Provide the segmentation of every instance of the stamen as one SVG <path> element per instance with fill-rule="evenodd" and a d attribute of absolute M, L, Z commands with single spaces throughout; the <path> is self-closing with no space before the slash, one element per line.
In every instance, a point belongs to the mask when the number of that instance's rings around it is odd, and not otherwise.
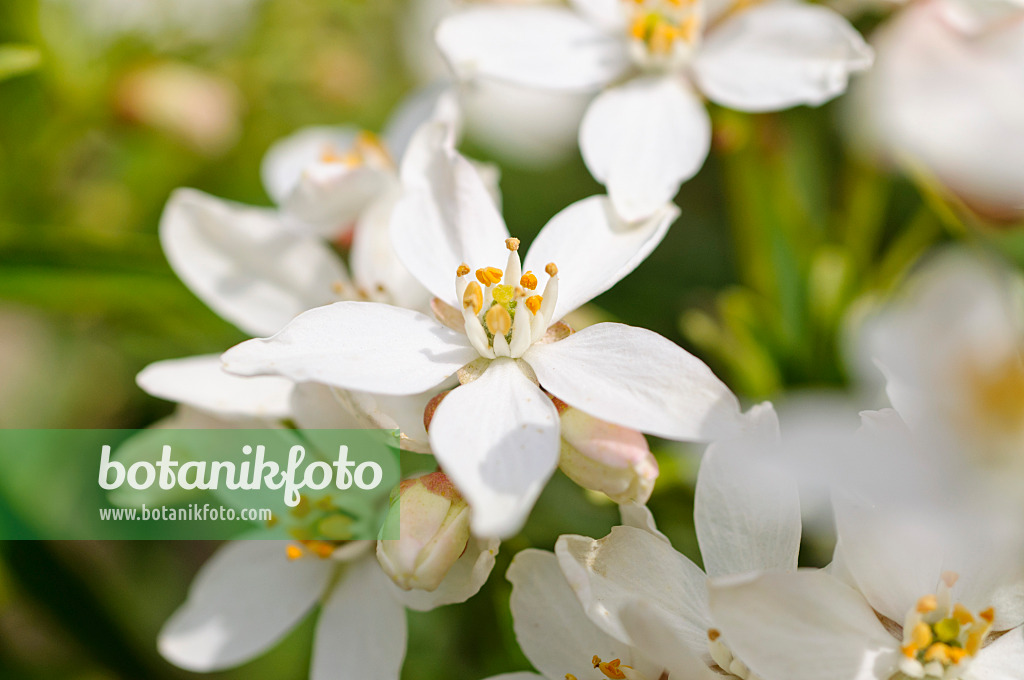
<path fill-rule="evenodd" d="M 558 273 L 558 267 L 553 262 L 547 264 L 545 268 L 545 272 L 550 276 L 556 276 Z"/>
<path fill-rule="evenodd" d="M 937 596 L 933 595 L 927 595 L 920 598 L 917 604 L 916 611 L 922 614 L 926 614 L 935 610 L 938 606 Z"/>
<path fill-rule="evenodd" d="M 482 285 L 487 286 L 493 285 L 501 281 L 503 274 L 501 270 L 494 267 L 488 267 L 486 268 L 478 269 L 475 274 L 477 279 Z"/>
<path fill-rule="evenodd" d="M 470 273 L 471 270 L 467 264 L 463 263 L 464 264 L 460 264 L 457 270 L 457 277 L 462 277 Z"/>
<path fill-rule="evenodd" d="M 513 252 L 518 251 L 520 244 L 520 240 L 516 238 L 512 237 L 505 240 L 505 244 L 508 250 Z"/>
<path fill-rule="evenodd" d="M 467 286 L 463 296 L 462 303 L 464 309 L 472 309 L 474 314 L 479 314 L 482 309 L 483 303 L 483 292 L 479 283 L 473 281 Z"/>
<path fill-rule="evenodd" d="M 303 556 L 303 551 L 297 546 L 293 544 L 289 544 L 286 549 L 286 556 L 289 561 L 294 561 L 299 559 Z"/>
<path fill-rule="evenodd" d="M 485 322 L 488 330 L 495 336 L 504 336 L 511 330 L 512 322 L 511 316 L 506 308 L 499 304 L 494 304 L 487 312 L 485 316 Z"/>
<path fill-rule="evenodd" d="M 539 295 L 535 295 L 526 299 L 525 304 L 526 306 L 532 314 L 536 315 L 540 309 L 543 299 L 543 297 Z"/>
<path fill-rule="evenodd" d="M 538 284 L 538 281 L 535 275 L 531 271 L 527 271 L 520 279 L 520 284 L 524 289 L 535 290 Z"/>
<path fill-rule="evenodd" d="M 949 588 L 953 588 L 959 578 L 959 574 L 955 572 L 951 571 L 946 571 L 941 574 L 940 578 L 945 584 Z"/>
<path fill-rule="evenodd" d="M 933 640 L 933 634 L 931 629 L 926 623 L 919 623 L 914 628 L 911 635 L 912 645 L 918 650 L 928 647 Z"/>
<path fill-rule="evenodd" d="M 599 657 L 595 655 L 592 660 L 594 667 L 598 669 L 610 680 L 625 680 L 625 675 L 619 668 L 621 660 L 617 658 L 608 662 L 602 662 Z"/>

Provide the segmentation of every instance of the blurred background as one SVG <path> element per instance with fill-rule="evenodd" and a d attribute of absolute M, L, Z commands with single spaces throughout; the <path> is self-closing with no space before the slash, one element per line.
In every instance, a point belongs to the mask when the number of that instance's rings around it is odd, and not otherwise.
<path fill-rule="evenodd" d="M 173 406 L 145 395 L 134 383 L 135 373 L 155 360 L 222 351 L 245 337 L 198 301 L 169 269 L 156 236 L 161 209 L 173 188 L 188 186 L 243 203 L 270 205 L 259 178 L 260 159 L 271 143 L 303 126 L 348 123 L 377 131 L 404 96 L 441 75 L 444 66 L 430 48 L 430 28 L 449 3 L 430 0 L 3 0 L 0 4 L 0 426 L 7 428 L 136 428 L 169 414 Z M 850 112 L 840 103 L 757 117 L 714 109 L 715 149 L 705 168 L 679 194 L 682 217 L 650 260 L 587 311 L 593 319 L 610 318 L 656 330 L 701 356 L 749 404 L 795 389 L 845 385 L 844 318 L 893 285 L 929 246 L 953 238 L 984 243 L 1016 258 L 1023 251 L 1012 223 L 991 221 L 943 198 L 941 193 L 880 170 L 843 143 Z M 197 678 L 168 664 L 156 654 L 155 636 L 215 544 L 11 542 L 0 546 L 0 679 Z M 514 643 L 503 575 L 511 555 L 527 546 L 550 548 L 559 533 L 604 534 L 617 519 L 616 510 L 559 475 L 545 492 L 524 534 L 506 543 L 488 586 L 468 604 L 410 616 L 410 647 L 403 677 L 473 679 L 529 667 Z M 509 230 L 528 242 L 548 219 L 572 201 L 602 191 L 585 170 L 573 140 L 572 101 L 561 107 L 534 107 L 538 131 L 526 115 L 518 137 L 502 144 L 487 132 L 504 125 L 497 112 L 471 105 L 466 154 L 498 164 Z M 652 442 L 663 469 L 651 507 L 677 548 L 699 561 L 692 526 L 693 457 L 675 445 Z M 313 616 L 269 654 L 237 670 L 209 677 L 289 680 L 307 677 Z M 810 537 L 805 562 L 819 565 L 829 554 Z M 857 24 L 868 32 L 879 18 L 869 13 Z"/>

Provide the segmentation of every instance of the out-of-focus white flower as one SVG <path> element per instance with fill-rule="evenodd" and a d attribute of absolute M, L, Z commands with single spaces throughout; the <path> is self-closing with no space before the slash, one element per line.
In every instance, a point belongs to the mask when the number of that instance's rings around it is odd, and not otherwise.
<path fill-rule="evenodd" d="M 950 477 L 962 477 L 965 465 L 968 477 L 985 477 L 1003 492 L 1020 498 L 1024 469 L 1024 293 L 1020 279 L 995 261 L 958 251 L 948 251 L 934 258 L 908 281 L 900 296 L 865 322 L 858 347 L 863 365 L 870 359 L 885 374 L 888 397 L 936 466 L 950 468 Z"/>
<path fill-rule="evenodd" d="M 382 567 L 397 585 L 405 590 L 416 588 L 428 591 L 435 590 L 466 549 L 470 538 L 469 507 L 444 473 L 434 472 L 402 482 L 393 499 L 385 525 L 385 532 L 390 524 L 397 524 L 397 539 L 377 541 L 377 555 Z"/>
<path fill-rule="evenodd" d="M 281 375 L 298 381 L 315 380 L 350 390 L 399 395 L 434 390 L 458 372 L 461 385 L 450 391 L 434 412 L 428 433 L 433 454 L 472 506 L 474 534 L 503 537 L 517 532 L 558 461 L 560 432 L 556 408 L 544 391 L 601 420 L 670 438 L 705 441 L 732 434 L 744 425 L 736 398 L 701 361 L 655 333 L 619 324 L 601 323 L 572 334 L 557 321 L 630 273 L 660 242 L 679 210 L 667 204 L 648 221 L 631 227 L 618 219 L 605 196 L 590 197 L 563 210 L 541 231 L 522 264 L 517 239 L 510 238 L 502 217 L 473 166 L 449 147 L 442 146 L 424 162 L 422 191 L 409 191 L 396 208 L 392 224 L 392 241 L 404 265 L 436 296 L 434 317 L 375 303 L 341 302 L 302 314 L 274 337 L 242 343 L 222 357 L 228 370 L 243 375 Z"/>
<path fill-rule="evenodd" d="M 827 675 L 868 680 L 891 680 L 897 678 L 927 678 L 937 680 L 1008 680 L 1016 676 L 1024 663 L 1024 586 L 1017 556 L 1008 562 L 1000 559 L 986 531 L 960 531 L 966 527 L 945 524 L 945 515 L 924 513 L 908 516 L 902 503 L 865 504 L 840 495 L 836 510 L 838 541 L 832 573 L 809 571 L 755 575 L 714 581 L 711 586 L 710 611 L 734 650 L 765 680 L 809 680 Z"/>
<path fill-rule="evenodd" d="M 634 519 L 631 526 L 615 527 L 608 536 L 597 541 L 580 536 L 561 536 L 555 548 L 562 569 L 592 622 L 611 636 L 636 646 L 651 660 L 664 665 L 689 668 L 685 677 L 715 678 L 715 669 L 744 680 L 758 677 L 741 653 L 735 655 L 708 606 L 708 578 L 765 571 L 796 571 L 801 529 L 799 499 L 795 482 L 767 466 L 779 442 L 777 420 L 770 406 L 756 409 L 756 426 L 739 438 L 709 445 L 699 471 L 695 503 L 697 535 L 707 574 L 671 547 L 666 538 L 652 530 L 653 522 Z"/>
<path fill-rule="evenodd" d="M 863 81 L 855 99 L 858 123 L 863 126 L 870 142 L 882 155 L 915 173 L 935 179 L 982 213 L 1002 216 L 1024 209 L 1024 85 L 1024 5 L 1016 0 L 922 0 L 910 3 L 871 38 L 877 55 L 875 67 Z"/>
<path fill-rule="evenodd" d="M 590 97 L 576 93 L 548 92 L 511 84 L 491 81 L 459 85 L 458 92 L 460 108 L 466 120 L 467 134 L 480 146 L 507 162 L 530 167 L 544 167 L 563 160 L 575 151 L 577 130 Z M 474 3 L 463 0 L 413 0 L 404 24 L 404 39 L 400 42 L 409 68 L 422 83 L 442 82 L 451 79 L 451 73 L 434 40 L 434 32 L 441 19 Z M 558 4 L 550 0 L 488 0 L 490 4 Z"/>
<path fill-rule="evenodd" d="M 214 44 L 239 34 L 250 18 L 259 0 L 219 0 L 213 3 L 202 0 L 48 0 L 48 4 L 68 6 L 80 24 L 99 40 L 109 42 L 125 35 L 131 35 L 148 41 L 159 47 L 195 44 Z"/>
<path fill-rule="evenodd" d="M 207 672 L 233 667 L 254 658 L 273 646 L 309 614 L 316 605 L 320 605 L 310 680 L 334 680 L 343 668 L 347 676 L 383 680 L 398 680 L 405 653 L 407 633 L 404 607 L 423 611 L 468 599 L 481 587 L 493 566 L 497 545 L 472 541 L 448 575 L 433 592 L 400 590 L 381 569 L 373 553 L 373 540 L 342 543 L 251 540 L 227 543 L 203 566 L 192 585 L 187 601 L 166 623 L 157 640 L 161 654 L 178 666 L 197 672 Z"/>
<path fill-rule="evenodd" d="M 771 111 L 803 104 L 818 105 L 845 91 L 849 74 L 871 64 L 871 50 L 841 15 L 820 6 L 785 1 L 760 4 L 741 10 L 729 3 L 680 2 L 673 0 L 573 0 L 570 7 L 526 6 L 478 6 L 444 20 L 437 31 L 437 42 L 461 79 L 485 78 L 548 90 L 598 94 L 583 117 L 578 142 L 589 171 L 605 185 L 618 212 L 629 221 L 646 218 L 675 196 L 681 183 L 697 173 L 709 152 L 711 138 L 710 121 L 698 91 L 717 103 L 744 111 Z"/>

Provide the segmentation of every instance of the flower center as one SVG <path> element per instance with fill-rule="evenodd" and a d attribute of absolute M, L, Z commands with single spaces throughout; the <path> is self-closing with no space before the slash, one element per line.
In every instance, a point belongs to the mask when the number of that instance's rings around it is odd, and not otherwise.
<path fill-rule="evenodd" d="M 381 139 L 373 133 L 368 131 L 360 131 L 350 149 L 346 151 L 340 151 L 331 144 L 327 144 L 321 150 L 319 162 L 326 164 L 340 164 L 349 168 L 368 167 L 379 169 L 393 169 L 395 165 L 393 158 Z"/>
<path fill-rule="evenodd" d="M 630 15 L 629 30 L 631 56 L 640 67 L 657 68 L 680 66 L 688 61 L 700 37 L 703 20 L 701 0 L 620 0 L 627 4 Z"/>
<path fill-rule="evenodd" d="M 643 676 L 636 672 L 631 666 L 622 664 L 620 659 L 617 658 L 606 662 L 601 660 L 599 656 L 593 655 L 591 662 L 593 667 L 609 680 L 644 680 Z M 572 674 L 565 674 L 565 680 L 579 680 Z"/>
<path fill-rule="evenodd" d="M 713 628 L 707 631 L 709 652 L 718 669 L 731 676 L 744 680 L 760 680 L 742 661 L 735 656 L 725 643 L 720 632 Z"/>
<path fill-rule="evenodd" d="M 964 677 L 971 662 L 985 642 L 986 637 L 991 630 L 995 615 L 991 607 L 975 615 L 960 603 L 953 604 L 950 592 L 958 577 L 954 572 L 943 573 L 937 594 L 923 596 L 906 616 L 903 629 L 902 657 L 900 664 L 900 673 L 896 677 L 920 679 L 931 678 L 945 680 L 958 680 Z"/>
<path fill-rule="evenodd" d="M 485 358 L 505 357 L 518 358 L 535 342 L 543 337 L 549 327 L 557 298 L 558 270 L 553 262 L 544 267 L 548 278 L 543 295 L 534 294 L 538 284 L 537 276 L 531 271 L 523 273 L 518 253 L 519 239 L 511 238 L 506 240 L 509 256 L 505 272 L 495 267 L 476 269 L 473 281 L 469 275 L 472 269 L 464 263 L 456 271 L 456 294 L 461 304 L 466 334 L 476 350 Z"/>
<path fill-rule="evenodd" d="M 309 556 L 325 559 L 331 558 L 340 547 L 355 543 L 351 540 L 353 519 L 349 514 L 335 506 L 330 497 L 325 496 L 313 501 L 307 495 L 300 495 L 298 504 L 284 516 L 283 521 L 288 533 L 295 541 L 286 547 L 286 556 L 292 561 Z M 268 529 L 276 526 L 281 520 L 275 519 L 268 523 Z"/>

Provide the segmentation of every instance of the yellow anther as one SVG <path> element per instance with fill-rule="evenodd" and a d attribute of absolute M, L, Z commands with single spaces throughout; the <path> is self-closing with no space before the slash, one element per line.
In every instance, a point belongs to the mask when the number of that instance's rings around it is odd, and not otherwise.
<path fill-rule="evenodd" d="M 323 147 L 320 154 L 320 162 L 327 164 L 334 163 L 339 163 L 343 162 L 343 158 L 333 146 L 329 144 Z"/>
<path fill-rule="evenodd" d="M 909 645 L 905 645 L 900 648 L 904 656 L 908 658 L 914 658 L 919 650 L 913 645 L 911 644 Z"/>
<path fill-rule="evenodd" d="M 566 673 L 568 674 L 565 674 L 565 680 L 577 680 L 576 676 L 575 675 Z"/>
<path fill-rule="evenodd" d="M 471 281 L 468 285 L 463 295 L 462 305 L 464 309 L 472 309 L 474 314 L 479 314 L 482 309 L 483 303 L 483 293 L 480 284 L 475 281 Z"/>
<path fill-rule="evenodd" d="M 539 311 L 543 300 L 542 296 L 538 295 L 528 297 L 525 302 L 526 306 L 532 314 L 536 315 Z"/>
<path fill-rule="evenodd" d="M 620 659 L 615 659 L 608 662 L 601 662 L 599 661 L 596 667 L 610 680 L 625 680 L 625 674 L 620 669 Z"/>
<path fill-rule="evenodd" d="M 974 622 L 975 618 L 965 606 L 959 603 L 954 605 L 953 616 L 961 626 L 965 626 Z"/>
<path fill-rule="evenodd" d="M 459 265 L 457 269 L 457 277 L 462 277 L 470 273 L 471 270 L 467 264 L 464 263 Z"/>
<path fill-rule="evenodd" d="M 974 627 L 968 635 L 967 640 L 963 647 L 966 653 L 971 656 L 975 656 L 981 648 L 984 639 L 988 629 Z"/>
<path fill-rule="evenodd" d="M 520 279 L 520 284 L 524 289 L 535 290 L 538 284 L 538 281 L 535 275 L 531 271 L 527 271 Z"/>
<path fill-rule="evenodd" d="M 650 36 L 648 43 L 651 51 L 656 54 L 667 54 L 671 51 L 672 46 L 676 39 L 680 37 L 679 29 L 665 22 L 659 22 L 651 29 Z"/>
<path fill-rule="evenodd" d="M 476 272 L 476 278 L 483 286 L 489 286 L 497 283 L 501 281 L 503 276 L 502 270 L 492 267 L 488 267 L 486 268 L 478 269 Z"/>
<path fill-rule="evenodd" d="M 912 629 L 911 636 L 911 645 L 919 650 L 927 648 L 933 642 L 933 633 L 930 627 L 924 623 L 919 623 Z"/>
<path fill-rule="evenodd" d="M 286 555 L 288 560 L 293 561 L 301 558 L 304 552 L 297 546 L 293 544 L 289 544 L 286 549 Z"/>
<path fill-rule="evenodd" d="M 601 663 L 601 660 L 599 656 L 595 655 L 592 658 L 591 662 L 594 668 L 598 668 Z"/>
<path fill-rule="evenodd" d="M 933 595 L 926 595 L 919 599 L 916 608 L 917 612 L 924 614 L 934 611 L 938 606 L 938 601 L 936 595 L 932 594 Z"/>
<path fill-rule="evenodd" d="M 516 238 L 512 237 L 505 240 L 505 244 L 508 250 L 513 252 L 518 251 L 520 244 L 520 240 Z"/>
<path fill-rule="evenodd" d="M 995 614 L 994 608 L 990 607 L 983 611 L 978 614 L 979 618 L 985 621 L 990 625 L 994 622 Z"/>
<path fill-rule="evenodd" d="M 328 542 L 322 541 L 311 541 L 306 544 L 309 550 L 321 558 L 325 559 L 331 556 L 334 551 L 334 546 Z"/>
<path fill-rule="evenodd" d="M 958 664 L 962 659 L 968 655 L 967 651 L 965 649 L 956 647 L 949 647 L 949 656 L 951 664 Z"/>
<path fill-rule="evenodd" d="M 545 267 L 545 272 L 550 276 L 556 276 L 558 273 L 558 267 L 553 263 L 548 263 Z"/>
<path fill-rule="evenodd" d="M 678 34 L 686 42 L 692 43 L 696 38 L 699 26 L 698 17 L 695 15 L 691 15 L 682 22 L 678 28 Z"/>
<path fill-rule="evenodd" d="M 485 320 L 487 328 L 494 336 L 504 336 L 508 334 L 511 329 L 512 323 L 512 319 L 507 309 L 503 306 L 499 304 L 495 304 L 489 309 L 485 315 Z"/>
<path fill-rule="evenodd" d="M 940 578 L 945 584 L 948 588 L 952 588 L 956 583 L 959 578 L 959 574 L 955 572 L 951 571 L 946 571 L 941 574 Z"/>
<path fill-rule="evenodd" d="M 719 630 L 713 628 L 708 630 L 707 635 L 710 641 L 715 642 L 721 635 Z"/>
<path fill-rule="evenodd" d="M 492 292 L 493 299 L 497 302 L 503 305 L 508 305 L 513 299 L 514 292 L 512 287 L 508 285 L 497 285 Z"/>
<path fill-rule="evenodd" d="M 923 658 L 925 662 L 937 661 L 944 664 L 948 663 L 950 659 L 950 653 L 951 647 L 941 642 L 937 642 L 928 647 Z"/>

